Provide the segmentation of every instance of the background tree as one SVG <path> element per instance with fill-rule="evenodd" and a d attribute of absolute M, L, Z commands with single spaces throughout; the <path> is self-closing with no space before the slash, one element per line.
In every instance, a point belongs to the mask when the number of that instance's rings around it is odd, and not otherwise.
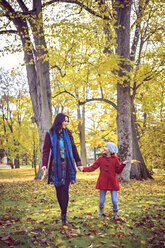
<path fill-rule="evenodd" d="M 145 178 L 150 177 L 145 165 L 143 157 L 140 151 L 139 153 L 140 148 L 139 144 L 141 144 L 140 140 L 140 136 L 141 131 L 138 127 L 139 123 L 138 118 L 139 115 L 137 109 L 139 109 L 139 90 L 143 96 L 145 89 L 143 86 L 147 84 L 148 85 L 152 85 L 152 81 L 154 78 L 157 82 L 157 76 L 162 74 L 162 57 L 159 52 L 158 60 L 150 60 L 153 53 L 157 53 L 162 46 L 164 41 L 160 38 L 163 30 L 162 23 L 158 17 L 162 15 L 162 11 L 161 7 L 162 3 L 159 1 L 139 1 L 138 6 L 135 2 L 134 7 L 134 11 L 136 14 L 136 18 L 134 23 L 132 20 L 132 28 L 135 29 L 133 41 L 131 51 L 131 58 L 133 71 L 132 75 L 133 75 L 131 84 L 132 88 L 131 92 L 132 110 L 132 126 L 133 148 L 133 157 L 135 157 L 141 161 L 140 165 L 133 165 L 131 172 L 131 177 L 141 178 Z M 146 113 L 143 114 L 146 116 Z M 155 83 L 158 84 L 158 82 Z"/>
<path fill-rule="evenodd" d="M 130 124 L 136 124 L 136 119 L 132 117 L 132 113 L 136 112 L 134 107 L 136 92 L 141 84 L 136 84 L 136 79 L 132 88 L 132 76 L 134 72 L 138 72 L 141 54 L 144 48 L 144 37 L 150 37 L 148 30 L 148 25 L 143 34 L 140 24 L 148 22 L 146 8 L 148 1 L 106 1 L 102 0 L 98 1 L 70 1 L 66 0 L 60 1 L 45 1 L 41 7 L 41 1 L 34 1 L 32 11 L 29 12 L 26 6 L 20 0 L 15 2 L 22 8 L 21 12 L 14 12 L 7 3 L 6 1 L 2 1 L 2 6 L 5 11 L 4 15 L 9 18 L 10 17 L 6 14 L 10 12 L 14 13 L 15 25 L 18 20 L 29 24 L 31 28 L 31 36 L 28 32 L 28 28 L 25 29 L 28 39 L 34 36 L 34 41 L 28 43 L 29 54 L 25 52 L 26 56 L 30 54 L 35 59 L 30 61 L 29 66 L 32 62 L 32 67 L 27 67 L 27 72 L 30 68 L 34 70 L 38 69 L 35 75 L 38 75 L 39 81 L 36 87 L 31 87 L 31 90 L 44 89 L 45 86 L 40 79 L 45 77 L 41 72 L 46 72 L 50 70 L 42 70 L 42 62 L 48 61 L 48 56 L 45 39 L 46 37 L 49 48 L 49 62 L 45 64 L 45 69 L 51 64 L 51 69 L 57 69 L 56 74 L 60 74 L 61 78 L 59 82 L 65 81 L 63 87 L 59 86 L 59 83 L 55 84 L 56 89 L 64 87 L 62 90 L 67 92 L 71 95 L 70 89 L 73 87 L 69 82 L 74 82 L 75 88 L 80 86 L 80 82 L 83 82 L 82 88 L 79 92 L 75 92 L 77 97 L 74 104 L 82 105 L 88 102 L 98 100 L 98 96 L 103 101 L 108 100 L 111 105 L 117 109 L 118 118 L 117 119 L 118 142 L 120 153 L 123 159 L 131 159 L 133 145 L 137 139 L 137 127 Z M 92 53 L 87 55 L 84 48 L 83 43 L 91 45 L 93 40 L 90 35 L 85 39 L 84 37 L 88 35 L 91 24 L 90 20 L 100 25 L 98 30 L 97 25 L 93 25 L 96 34 L 102 28 L 104 32 L 103 46 L 95 48 L 92 52 L 98 49 L 96 57 L 100 59 L 100 65 L 94 58 Z M 50 22 L 46 11 L 42 17 L 39 13 L 45 9 L 49 9 L 53 6 L 52 11 L 59 6 L 61 11 L 56 16 L 61 17 L 56 20 L 53 17 Z M 50 106 L 50 88 L 49 85 L 39 99 L 40 103 L 46 102 L 46 108 Z M 130 15 L 135 21 L 133 25 L 136 29 L 132 29 L 134 33 L 133 45 L 130 50 L 130 24 L 131 22 Z M 115 93 L 112 101 L 107 89 L 115 88 L 117 85 L 117 99 L 115 99 Z M 130 176 L 130 165 L 122 175 L 122 179 L 129 182 Z M 77 34 L 78 27 L 81 28 L 84 36 L 82 40 L 82 44 L 77 40 L 83 36 Z M 71 15 L 79 11 L 80 17 L 75 20 L 75 16 Z M 43 23 L 45 30 L 52 34 L 44 36 L 43 29 Z M 63 20 L 60 15 L 64 14 L 64 10 L 68 11 Z M 56 2 L 61 3 L 70 3 L 70 5 L 57 5 Z M 41 35 L 36 38 L 36 33 L 37 27 Z M 38 108 L 42 120 L 42 108 Z M 108 84 L 108 78 L 112 80 L 112 85 Z M 33 99 L 33 110 L 37 104 Z M 134 137 L 132 130 L 133 126 L 136 130 Z M 135 6 L 136 14 L 134 14 L 132 6 Z M 56 31 L 57 27 L 61 28 L 58 34 Z M 75 30 L 73 39 L 68 39 L 72 35 Z M 85 18 L 90 22 L 88 24 L 84 22 Z M 141 169 L 145 168 L 145 164 L 142 164 Z M 101 31 L 96 37 L 101 37 Z M 107 63 L 104 63 L 105 59 L 103 57 L 107 58 Z M 79 76 L 80 72 L 84 82 Z M 138 40 L 142 42 L 138 46 Z M 26 43 L 23 43 L 26 51 Z M 140 149 L 136 149 L 140 155 Z M 112 68 L 111 62 L 115 64 Z M 46 86 L 49 82 L 45 80 Z M 67 86 L 67 91 L 64 85 L 65 83 Z M 152 7 L 152 0 L 149 8 Z M 36 81 L 33 79 L 33 86 Z M 140 177 L 144 177 L 143 172 Z M 83 90 L 85 86 L 85 95 Z M 134 67 L 133 63 L 138 66 Z M 45 23 L 42 18 L 44 16 Z M 38 19 L 38 23 L 34 22 Z M 75 53 L 71 53 L 75 49 Z M 73 68 L 77 68 L 73 72 Z M 107 92 L 105 100 L 105 92 Z M 21 36 L 23 41 L 24 36 Z M 133 14 L 131 16 L 131 9 Z M 6 32 L 2 30 L 1 33 Z M 24 26 L 18 26 L 19 28 Z M 75 39 L 76 35 L 78 39 Z"/>
<path fill-rule="evenodd" d="M 2 68 L 0 70 L 1 71 L 0 80 L 1 81 L 0 88 L 0 118 L 1 122 L 0 131 L 2 142 L 1 141 L 4 152 L 8 159 L 8 163 L 13 167 L 18 168 L 22 165 L 29 165 L 29 162 L 36 166 L 36 163 L 32 162 L 34 157 L 37 163 L 38 157 L 38 141 L 37 128 L 32 123 L 31 118 L 33 113 L 30 98 L 27 92 L 26 77 L 20 72 L 11 73 L 8 69 L 7 71 Z"/>
<path fill-rule="evenodd" d="M 0 34 L 14 34 L 18 35 L 23 47 L 25 61 L 30 94 L 34 113 L 34 117 L 37 123 L 40 140 L 40 151 L 42 148 L 45 132 L 50 128 L 51 124 L 51 95 L 49 73 L 49 64 L 48 53 L 44 34 L 43 25 L 43 18 L 42 13 L 41 0 L 37 0 L 33 1 L 32 6 L 32 10 L 28 3 L 21 0 L 15 1 L 10 3 L 5 0 L 1 0 L 1 18 L 4 18 L 5 25 L 3 25 L 4 29 L 1 27 Z M 41 176 L 39 172 L 39 177 Z"/>
<path fill-rule="evenodd" d="M 107 27 L 107 22 L 112 21 L 115 23 L 115 29 L 117 37 L 117 45 L 116 52 L 119 57 L 120 62 L 119 63 L 119 70 L 116 70 L 116 74 L 118 79 L 117 88 L 117 100 L 118 116 L 117 120 L 118 126 L 118 139 L 119 151 L 123 159 L 131 159 L 132 151 L 132 147 L 131 124 L 131 108 L 130 85 L 130 80 L 128 74 L 130 71 L 129 58 L 130 60 L 130 14 L 132 1 L 116 1 L 113 2 L 112 10 L 114 11 L 113 18 L 105 1 L 99 1 L 96 3 L 94 3 L 94 7 L 96 7 L 96 10 L 92 10 L 92 4 L 90 9 L 88 5 L 79 1 L 75 1 L 75 3 L 96 16 L 98 16 L 106 22 L 105 27 Z M 130 180 L 130 171 L 131 165 L 129 165 L 123 173 L 123 178 L 126 182 Z"/>

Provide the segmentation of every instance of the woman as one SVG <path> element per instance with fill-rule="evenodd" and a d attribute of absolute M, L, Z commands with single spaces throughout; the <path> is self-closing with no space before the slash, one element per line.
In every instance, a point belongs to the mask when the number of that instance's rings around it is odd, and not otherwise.
<path fill-rule="evenodd" d="M 61 212 L 61 219 L 63 225 L 67 224 L 67 218 L 66 216 L 69 198 L 69 187 L 70 183 L 74 184 L 76 181 L 76 168 L 74 163 L 74 159 L 75 160 L 77 167 L 82 166 L 81 160 L 77 151 L 71 131 L 67 127 L 69 121 L 69 117 L 63 113 L 59 113 L 56 117 L 52 126 L 48 132 L 46 133 L 43 147 L 42 164 L 42 168 L 44 172 L 48 167 L 48 184 L 55 184 L 57 198 L 60 206 Z M 50 151 L 51 151 L 49 167 L 48 164 Z"/>

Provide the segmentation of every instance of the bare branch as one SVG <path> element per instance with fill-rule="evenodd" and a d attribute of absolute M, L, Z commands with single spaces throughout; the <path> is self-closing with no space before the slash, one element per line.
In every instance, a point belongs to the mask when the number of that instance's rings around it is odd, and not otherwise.
<path fill-rule="evenodd" d="M 19 4 L 21 8 L 24 12 L 28 12 L 29 11 L 25 4 L 22 0 L 17 0 L 17 1 Z"/>
<path fill-rule="evenodd" d="M 135 60 L 135 56 L 138 42 L 139 40 L 141 25 L 141 19 L 146 6 L 147 6 L 149 0 L 147 0 L 145 1 L 145 5 L 143 8 L 140 4 L 138 9 L 137 12 L 136 27 L 134 37 L 133 44 L 132 44 L 130 57 L 131 61 L 134 61 Z"/>
<path fill-rule="evenodd" d="M 60 92 L 51 98 L 55 98 L 60 95 L 64 93 L 66 93 L 70 95 L 74 98 L 76 97 L 71 93 L 65 90 L 61 92 Z"/>
<path fill-rule="evenodd" d="M 113 102 L 107 99 L 101 98 L 92 98 L 90 99 L 85 99 L 87 100 L 80 102 L 82 101 L 78 101 L 79 105 L 83 105 L 88 102 L 96 101 L 100 101 L 105 102 L 111 105 L 116 109 L 117 109 L 117 105 Z M 74 98 L 76 98 L 74 95 L 66 90 L 60 92 L 59 93 L 52 97 L 53 98 L 55 98 L 60 95 L 66 93 L 70 95 Z"/>
<path fill-rule="evenodd" d="M 105 102 L 111 105 L 116 109 L 117 109 L 117 105 L 113 102 L 107 99 L 103 98 L 90 98 L 92 99 L 87 99 L 84 101 L 83 102 L 79 101 L 79 105 L 83 105 L 88 102 L 96 101 L 100 101 Z"/>
<path fill-rule="evenodd" d="M 136 80 L 134 83 L 133 89 L 133 93 L 131 97 L 133 98 L 131 99 L 134 99 L 138 88 L 142 85 L 144 84 L 142 83 L 152 80 L 156 73 L 155 71 L 154 74 L 152 69 L 151 71 L 147 73 L 145 78 L 144 78 L 142 82 L 137 85 Z"/>
<path fill-rule="evenodd" d="M 62 70 L 59 66 L 55 65 L 51 67 L 50 70 L 56 68 L 57 68 L 60 73 L 61 77 L 64 77 L 66 75 L 66 71 L 63 75 L 62 72 Z"/>
<path fill-rule="evenodd" d="M 75 43 L 73 43 L 72 47 L 68 49 L 68 51 L 66 53 L 65 58 L 63 62 L 63 64 L 61 68 L 59 66 L 55 65 L 50 68 L 52 69 L 57 68 L 60 73 L 61 77 L 64 77 L 66 74 L 66 70 L 64 74 L 62 74 L 62 69 L 64 66 L 67 59 L 67 57 L 69 53 L 72 49 L 74 47 Z"/>
<path fill-rule="evenodd" d="M 103 89 L 100 85 L 101 97 L 104 98 L 103 93 Z"/>
<path fill-rule="evenodd" d="M 28 15 L 31 15 L 35 13 L 35 10 L 28 10 L 26 6 L 24 4 L 21 0 L 18 0 L 19 4 L 20 4 L 21 8 L 23 8 L 24 11 L 23 12 L 17 11 L 15 11 L 9 3 L 5 0 L 1 0 L 1 3 L 4 9 L 8 11 L 7 12 L 2 14 L 1 12 L 1 16 L 7 17 L 12 20 L 11 17 L 11 15 L 16 18 L 22 17 L 26 16 L 25 17 Z M 21 3 L 21 1 L 22 2 L 22 6 Z M 9 14 L 10 12 L 10 16 Z"/>
<path fill-rule="evenodd" d="M 14 34 L 18 34 L 20 33 L 16 30 L 2 30 L 1 29 L 0 34 L 9 34 L 7 33 Z"/>

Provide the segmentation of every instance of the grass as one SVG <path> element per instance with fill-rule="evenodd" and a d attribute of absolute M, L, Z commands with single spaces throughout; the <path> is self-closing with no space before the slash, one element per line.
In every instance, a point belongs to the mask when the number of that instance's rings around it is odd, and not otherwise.
<path fill-rule="evenodd" d="M 99 195 L 99 191 L 95 190 L 95 186 L 98 175 L 98 171 L 91 173 L 77 173 L 77 183 L 70 186 L 70 199 L 68 209 L 68 217 L 69 225 L 65 228 L 61 228 L 60 213 L 58 203 L 56 199 L 54 186 L 48 185 L 46 181 L 38 181 L 34 180 L 34 170 L 30 169 L 16 169 L 12 170 L 0 170 L 0 247 L 9 247 L 30 248 L 45 247 L 50 248 L 61 247 L 65 248 L 69 247 L 78 248 L 97 248 L 101 247 L 124 248 L 140 248 L 144 247 L 151 248 L 163 248 L 165 244 L 163 238 L 165 223 L 164 215 L 165 203 L 164 199 L 165 185 L 164 179 L 160 176 L 154 180 L 138 181 L 133 180 L 128 184 L 124 183 L 120 184 L 120 190 L 118 196 L 120 210 L 119 214 L 122 221 L 115 223 L 111 215 L 112 209 L 110 194 L 107 194 L 105 209 L 106 217 L 97 218 Z"/>

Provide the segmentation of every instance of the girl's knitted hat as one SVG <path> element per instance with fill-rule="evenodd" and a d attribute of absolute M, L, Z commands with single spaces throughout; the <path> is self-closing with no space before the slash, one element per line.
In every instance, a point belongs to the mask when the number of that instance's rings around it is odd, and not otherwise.
<path fill-rule="evenodd" d="M 107 144 L 105 145 L 107 145 L 110 152 L 111 153 L 118 153 L 118 149 L 116 145 L 117 144 L 115 144 L 112 142 L 107 142 Z"/>

